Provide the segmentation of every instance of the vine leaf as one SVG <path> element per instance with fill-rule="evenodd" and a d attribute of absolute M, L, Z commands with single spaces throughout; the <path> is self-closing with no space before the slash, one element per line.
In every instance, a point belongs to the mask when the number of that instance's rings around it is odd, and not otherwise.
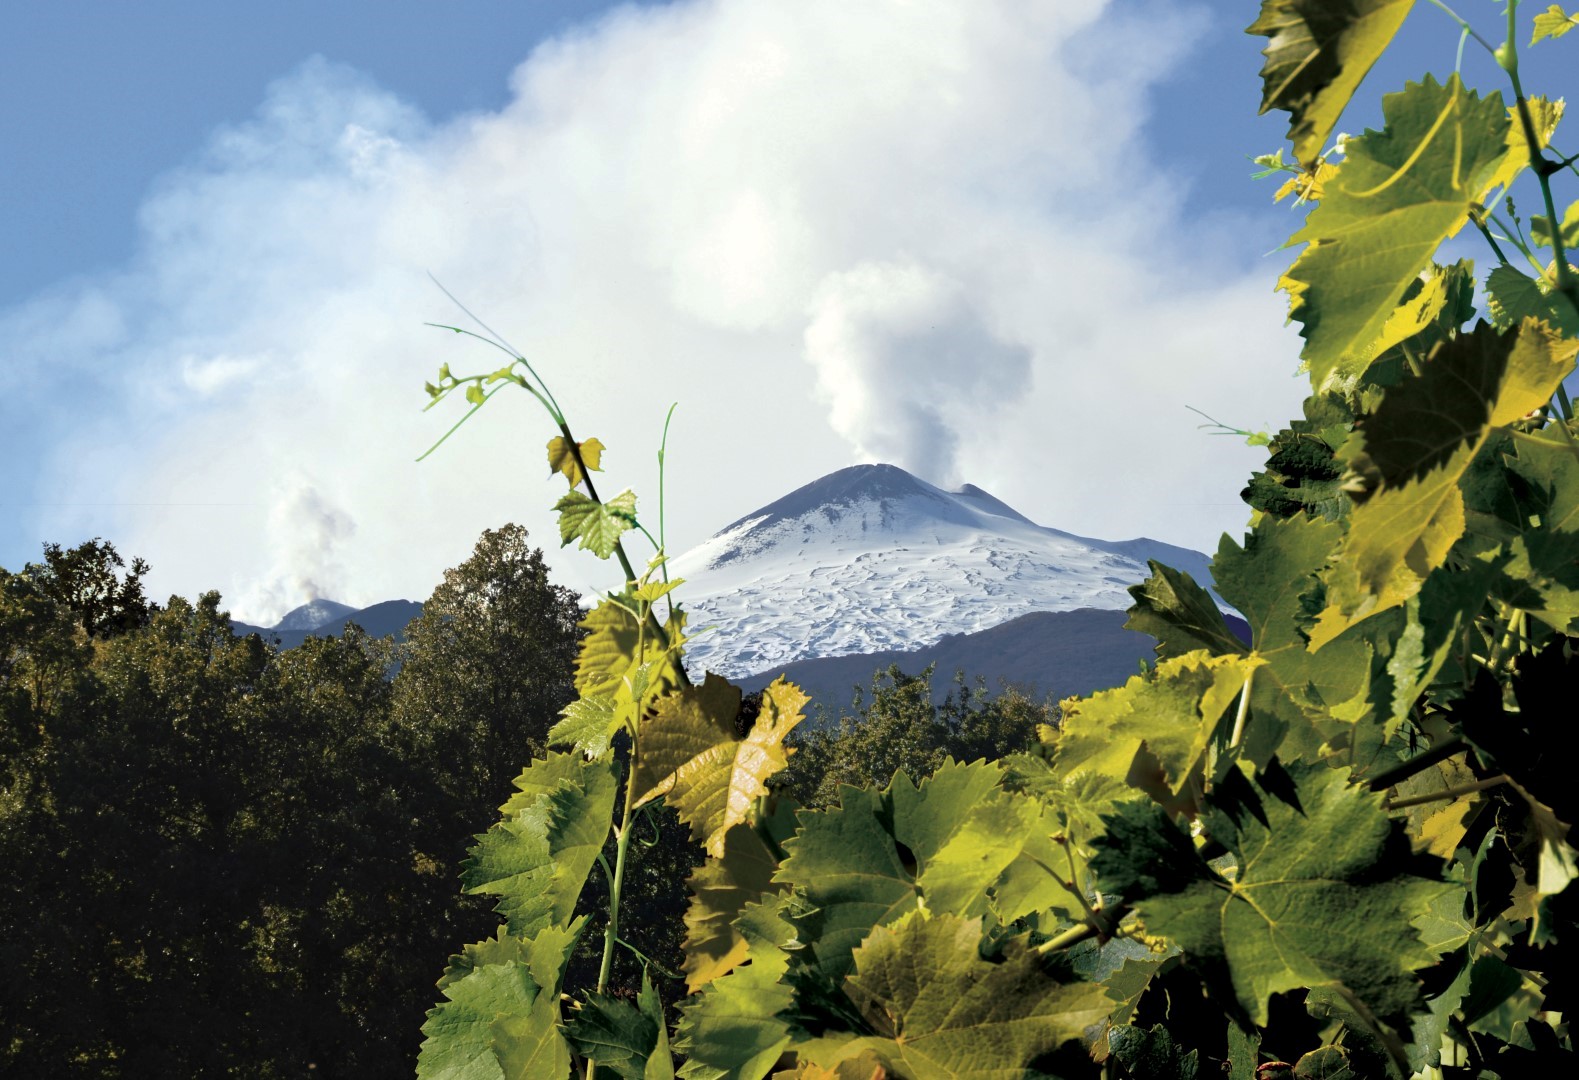
<path fill-rule="evenodd" d="M 551 923 L 568 924 L 587 876 L 605 840 L 613 811 L 617 786 L 612 755 L 590 763 L 577 754 L 555 754 L 528 767 L 517 781 L 518 793 L 502 807 L 505 818 L 478 838 L 463 866 L 462 881 L 465 893 L 497 896 L 496 909 L 506 919 L 511 935 L 530 938 Z M 556 785 L 546 790 L 546 782 L 557 777 Z"/>
<path fill-rule="evenodd" d="M 562 710 L 562 719 L 548 731 L 548 742 L 552 745 L 574 747 L 590 758 L 601 757 L 610 747 L 614 736 L 624 724 L 612 694 L 579 698 Z"/>
<path fill-rule="evenodd" d="M 1276 993 L 1307 987 L 1338 987 L 1381 1018 L 1405 1014 L 1418 1003 L 1419 989 L 1411 973 L 1435 959 L 1414 931 L 1399 931 L 1431 916 L 1442 895 L 1455 887 L 1407 873 L 1409 845 L 1401 825 L 1386 817 L 1380 796 L 1350 785 L 1347 769 L 1295 765 L 1286 774 L 1295 787 L 1287 803 L 1265 789 L 1247 791 L 1246 804 L 1209 815 L 1206 827 L 1233 852 L 1237 871 L 1227 876 L 1200 858 L 1187 836 L 1158 808 L 1133 803 L 1121 808 L 1093 864 L 1106 889 L 1118 889 L 1135 907 L 1148 932 L 1169 936 L 1184 951 L 1184 962 L 1259 1025 L 1267 1024 L 1267 1000 Z"/>
<path fill-rule="evenodd" d="M 560 435 L 548 440 L 547 455 L 551 475 L 556 472 L 564 474 L 573 490 L 586 478 L 581 465 L 591 471 L 601 471 L 600 461 L 604 446 L 597 438 L 590 438 L 575 444 L 580 456 L 580 464 L 568 441 Z"/>
<path fill-rule="evenodd" d="M 525 963 L 514 961 L 484 965 L 442 985 L 445 1000 L 427 1014 L 417 1066 L 418 1080 L 501 1080 L 505 1075 L 494 1052 L 494 1025 L 501 1017 L 530 1016 L 539 997 L 552 1001 L 553 995 L 541 994 Z M 568 1073 L 568 1055 L 564 1064 Z"/>
<path fill-rule="evenodd" d="M 1493 270 L 1488 277 L 1486 285 L 1489 312 L 1496 327 L 1505 330 L 1520 323 L 1527 318 L 1542 319 L 1571 337 L 1579 333 L 1579 314 L 1566 296 L 1551 290 L 1511 266 L 1503 265 Z"/>
<path fill-rule="evenodd" d="M 685 612 L 677 607 L 664 625 L 664 641 L 640 621 L 624 596 L 602 602 L 577 624 L 587 631 L 577 657 L 575 679 L 576 690 L 585 698 L 609 697 L 617 714 L 611 721 L 610 734 L 663 694 L 682 683 L 679 675 L 680 649 L 684 642 Z M 584 715 L 579 719 L 591 724 Z"/>
<path fill-rule="evenodd" d="M 772 879 L 779 862 L 762 837 L 750 824 L 740 823 L 725 831 L 723 857 L 709 857 L 691 873 L 688 883 L 691 898 L 683 921 L 688 930 L 683 945 L 687 989 L 694 992 L 746 960 L 749 944 L 746 936 L 734 923 L 748 904 L 780 891 Z M 780 797 L 762 823 L 778 844 L 794 833 L 793 803 Z"/>
<path fill-rule="evenodd" d="M 1567 14 L 1561 6 L 1552 3 L 1545 12 L 1534 16 L 1533 36 L 1530 43 L 1532 46 L 1548 38 L 1560 38 L 1579 25 L 1579 14 Z"/>
<path fill-rule="evenodd" d="M 1559 230 L 1564 247 L 1570 250 L 1579 245 L 1579 200 L 1575 200 L 1565 211 Z M 1553 231 L 1550 219 L 1543 215 L 1534 215 L 1531 219 L 1531 239 L 1537 246 L 1552 247 Z"/>
<path fill-rule="evenodd" d="M 636 496 L 629 488 L 605 502 L 600 502 L 574 490 L 562 497 L 552 508 L 560 514 L 559 524 L 563 547 L 579 539 L 581 549 L 588 550 L 604 560 L 610 557 L 622 534 L 636 525 Z"/>
<path fill-rule="evenodd" d="M 1135 602 L 1129 609 L 1124 628 L 1148 634 L 1158 640 L 1155 651 L 1160 658 L 1168 658 L 1203 649 L 1215 655 L 1245 653 L 1245 646 L 1231 631 L 1211 595 L 1184 572 L 1148 559 L 1151 575 L 1145 582 L 1128 587 Z"/>
<path fill-rule="evenodd" d="M 1529 165 L 1531 154 L 1516 107 L 1509 107 L 1507 138 L 1508 154 L 1496 171 L 1486 183 L 1480 201 L 1485 205 L 1496 188 L 1507 188 Z M 1565 111 L 1565 103 L 1561 98 L 1554 102 L 1537 95 L 1526 100 L 1540 150 L 1545 149 Z"/>
<path fill-rule="evenodd" d="M 1333 379 L 1355 378 L 1373 360 L 1376 343 L 1409 286 L 1428 265 L 1440 242 L 1462 228 L 1490 178 L 1507 155 L 1508 118 L 1498 93 L 1484 99 L 1464 90 L 1455 74 L 1444 87 L 1429 76 L 1382 100 L 1386 127 L 1350 141 L 1341 174 L 1326 186 L 1325 196 L 1290 242 L 1308 245 L 1284 277 L 1284 286 L 1291 294 L 1291 316 L 1303 324 L 1304 358 L 1318 393 Z"/>
<path fill-rule="evenodd" d="M 1267 665 L 1254 678 L 1244 753 L 1259 767 L 1264 767 L 1292 731 L 1298 745 L 1312 749 L 1302 735 L 1312 725 L 1325 728 L 1335 718 L 1333 709 L 1363 694 L 1370 665 L 1370 647 L 1356 634 L 1315 655 L 1307 650 L 1308 595 L 1320 589 L 1319 572 L 1329 564 L 1344 533 L 1340 524 L 1303 514 L 1286 518 L 1262 518 L 1240 546 L 1224 536 L 1213 563 L 1222 595 L 1240 610 L 1251 629 L 1254 654 Z M 1359 717 L 1342 713 L 1350 723 Z"/>
<path fill-rule="evenodd" d="M 799 812 L 800 831 L 783 844 L 787 854 L 774 879 L 793 887 L 805 906 L 796 917 L 805 963 L 834 983 L 849 972 L 854 949 L 874 927 L 888 924 L 924 904 L 933 913 L 972 917 L 992 913 L 1003 923 L 1054 905 L 1078 908 L 1078 902 L 1050 867 L 1066 867 L 1065 857 L 1049 838 L 1058 823 L 1055 813 L 1036 800 L 1012 796 L 1000 787 L 1005 774 L 1000 764 L 981 761 L 965 765 L 951 760 L 918 786 L 900 771 L 884 793 L 844 786 L 838 808 Z"/>
<path fill-rule="evenodd" d="M 1197 1051 L 1185 1052 L 1160 1023 L 1147 1030 L 1128 1025 L 1113 1027 L 1108 1033 L 1108 1044 L 1111 1052 L 1135 1080 L 1196 1080 L 1199 1068 Z"/>
<path fill-rule="evenodd" d="M 1087 1027 L 1103 1021 L 1112 1005 L 1100 985 L 1082 982 L 1062 984 L 1044 971 L 1036 955 L 1017 941 L 1011 942 L 1001 962 L 981 958 L 981 920 L 942 915 L 929 918 L 919 912 L 894 927 L 877 927 L 855 952 L 855 972 L 845 981 L 845 993 L 858 1007 L 876 1035 L 852 1038 L 839 1056 L 872 1052 L 900 1076 L 951 1078 L 988 1078 L 1022 1074 L 1035 1059 L 1080 1036 Z"/>
<path fill-rule="evenodd" d="M 1360 620 L 1401 605 L 1418 592 L 1427 574 L 1446 563 L 1447 553 L 1465 530 L 1465 506 L 1459 483 L 1494 428 L 1515 422 L 1546 403 L 1573 367 L 1579 342 L 1563 341 L 1544 323 L 1529 321 L 1503 335 L 1485 325 L 1440 347 L 1425 364 L 1423 374 L 1391 388 L 1344 450 L 1357 479 L 1357 505 L 1349 516 L 1349 527 L 1336 559 L 1324 574 L 1329 602 L 1311 633 L 1311 648 L 1320 648 Z"/>
<path fill-rule="evenodd" d="M 1262 114 L 1276 107 L 1292 114 L 1288 137 L 1294 143 L 1295 156 L 1308 169 L 1314 169 L 1323 147 L 1359 83 L 1386 48 L 1414 4 L 1412 0 L 1346 0 L 1341 4 L 1324 0 L 1263 0 L 1259 17 L 1245 32 L 1271 39 L 1264 50 Z"/>
<path fill-rule="evenodd" d="M 568 1074 L 572 1063 L 570 1049 L 559 1025 L 559 1004 L 555 995 L 541 992 L 525 1015 L 516 1014 L 502 1017 L 495 1022 L 492 1029 L 494 1051 L 503 1080 L 535 1080 L 542 1077 L 562 1077 Z"/>
<path fill-rule="evenodd" d="M 1202 761 L 1211 737 L 1253 670 L 1266 662 L 1254 654 L 1213 656 L 1202 650 L 1161 661 L 1152 672 L 1131 677 L 1124 686 L 1063 703 L 1063 729 L 1056 746 L 1055 771 L 1065 777 L 1087 770 L 1130 782 L 1164 801 L 1182 792 L 1193 769 Z M 1160 770 L 1160 792 L 1149 774 Z"/>
<path fill-rule="evenodd" d="M 751 962 L 710 983 L 692 1003 L 683 1007 L 674 1045 L 687 1058 L 677 1074 L 684 1080 L 762 1080 L 791 1042 L 790 1024 L 777 1015 L 794 1003 L 794 990 L 779 981 L 787 965 L 782 951 L 763 946 L 754 949 Z"/>
<path fill-rule="evenodd" d="M 763 691 L 761 710 L 749 734 L 736 736 L 734 721 L 740 710 L 741 691 L 711 672 L 700 687 L 688 687 L 659 699 L 654 716 L 643 725 L 642 752 L 634 774 L 638 806 L 662 796 L 690 826 L 693 834 L 713 856 L 722 856 L 728 828 L 747 819 L 755 799 L 767 793 L 766 779 L 786 767 L 790 750 L 783 746 L 784 737 L 804 718 L 801 711 L 810 698 L 782 676 Z"/>
<path fill-rule="evenodd" d="M 590 991 L 567 1018 L 564 1026 L 567 1039 L 576 1052 L 585 1058 L 595 1060 L 600 1069 L 607 1068 L 626 1080 L 644 1080 L 648 1064 L 659 1042 L 659 1024 L 631 1003 Z"/>

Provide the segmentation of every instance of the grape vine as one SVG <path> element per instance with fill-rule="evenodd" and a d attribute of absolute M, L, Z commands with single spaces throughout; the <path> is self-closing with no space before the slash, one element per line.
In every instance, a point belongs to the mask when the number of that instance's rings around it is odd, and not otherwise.
<path fill-rule="evenodd" d="M 1248 646 L 1230 631 L 1212 597 L 1186 574 L 1158 565 L 1133 594 L 1129 625 L 1158 639 L 1157 663 L 1122 686 L 1070 701 L 1034 751 L 1001 761 L 950 762 L 926 779 L 897 774 L 885 789 L 845 788 L 837 807 L 803 810 L 769 789 L 808 699 L 781 678 L 747 722 L 738 689 L 712 673 L 693 684 L 683 666 L 687 616 L 631 490 L 600 498 L 603 443 L 577 439 L 537 370 L 479 323 L 508 365 L 428 385 L 432 405 L 460 392 L 476 412 L 504 384 L 533 393 L 555 424 L 547 464 L 569 487 L 557 504 L 562 539 L 620 564 L 622 585 L 587 614 L 573 702 L 549 738 L 559 750 L 530 763 L 463 867 L 463 889 L 497 898 L 498 934 L 453 956 L 423 1030 L 420 1078 L 826 1078 L 1081 1077 L 1382 1078 L 1559 1076 L 1572 1072 L 1578 858 L 1569 837 L 1579 806 L 1557 748 L 1579 677 L 1579 445 L 1564 383 L 1579 353 L 1579 201 L 1558 212 L 1557 189 L 1579 171 L 1554 143 L 1564 103 L 1526 94 L 1519 75 L 1520 3 L 1508 0 L 1501 45 L 1434 0 L 1506 74 L 1508 97 L 1426 77 L 1382 98 L 1384 128 L 1333 143 L 1341 113 L 1414 6 L 1412 0 L 1265 0 L 1248 33 L 1266 38 L 1262 108 L 1288 112 L 1291 151 L 1257 159 L 1310 208 L 1283 278 L 1312 390 L 1301 417 L 1276 434 L 1251 435 L 1269 454 L 1242 494 L 1253 511 L 1243 540 L 1223 539 L 1211 566 L 1217 590 L 1250 624 Z M 707 856 L 690 881 L 683 1001 L 675 1025 L 646 975 L 633 1001 L 610 994 L 634 815 L 658 799 L 675 809 Z M 577 902 L 594 869 L 607 876 L 610 907 L 596 986 L 564 986 L 567 958 L 588 923 Z M 1471 225 L 1496 263 L 1482 280 L 1469 260 L 1435 263 L 1441 245 Z M 1535 15 L 1530 47 L 1564 36 L 1579 20 L 1555 4 Z M 1508 192 L 1533 183 L 1544 213 L 1520 220 Z M 624 544 L 637 534 L 657 551 L 638 572 Z"/>

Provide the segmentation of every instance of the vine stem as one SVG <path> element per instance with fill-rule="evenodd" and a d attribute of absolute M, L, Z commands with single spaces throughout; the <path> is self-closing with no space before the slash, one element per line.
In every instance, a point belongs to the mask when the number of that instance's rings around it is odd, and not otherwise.
<path fill-rule="evenodd" d="M 1443 740 L 1430 749 L 1379 774 L 1369 781 L 1367 786 L 1373 791 L 1383 791 L 1469 748 L 1468 742 L 1461 737 L 1455 736 Z"/>
<path fill-rule="evenodd" d="M 604 945 L 596 991 L 599 995 L 605 993 L 611 974 L 613 957 L 618 938 L 622 886 L 629 844 L 636 794 L 636 778 L 640 750 L 638 733 L 633 727 L 631 734 L 631 752 L 625 775 L 625 795 L 621 821 L 616 831 L 616 856 L 613 872 L 609 879 L 609 903 Z M 596 1080 L 596 1059 L 589 1059 L 584 1075 L 585 1080 Z"/>
<path fill-rule="evenodd" d="M 1451 787 L 1435 792 L 1386 801 L 1383 808 L 1387 810 L 1397 810 L 1442 801 L 1450 801 L 1462 795 L 1471 794 L 1499 786 L 1508 782 L 1508 776 L 1500 774 L 1494 777 Z"/>
<path fill-rule="evenodd" d="M 1579 308 L 1579 287 L 1569 269 L 1561 232 L 1561 219 L 1557 214 L 1549 176 L 1562 167 L 1547 158 L 1538 137 L 1519 75 L 1516 18 L 1519 0 L 1507 0 L 1507 40 L 1502 48 L 1494 53 L 1498 63 L 1509 76 L 1517 103 L 1517 110 L 1526 140 L 1531 168 L 1537 177 L 1549 223 L 1558 290 Z"/>
<path fill-rule="evenodd" d="M 1094 911 L 1092 919 L 1081 923 L 1059 934 L 1036 947 L 1036 953 L 1045 954 L 1067 948 L 1094 937 L 1109 937 L 1128 908 L 1121 907 L 1108 910 Z"/>

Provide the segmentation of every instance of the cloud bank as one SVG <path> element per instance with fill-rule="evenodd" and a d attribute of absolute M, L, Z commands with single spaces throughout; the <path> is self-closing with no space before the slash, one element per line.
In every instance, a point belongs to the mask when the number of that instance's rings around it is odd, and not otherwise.
<path fill-rule="evenodd" d="M 669 440 L 666 519 L 675 551 L 820 473 L 861 460 L 889 460 L 937 482 L 973 481 L 1045 524 L 1111 539 L 1144 534 L 1205 548 L 1245 518 L 1233 495 L 1258 458 L 1253 450 L 1199 434 L 1185 403 L 1248 426 L 1290 415 L 1299 400 L 1291 341 L 1265 265 L 1243 269 L 1202 253 L 1233 248 L 1179 217 L 1166 167 L 1148 159 L 1143 126 L 1148 94 L 1188 50 L 1205 8 L 1035 0 L 686 1 L 622 10 L 538 47 L 517 69 L 506 109 L 434 122 L 352 71 L 315 59 L 269 88 L 254 118 L 226 129 L 152 191 L 141 215 L 142 252 L 132 266 L 58 285 L 0 316 L 0 348 L 37 375 L 20 392 L 25 406 L 54 419 L 31 461 L 51 499 L 32 513 L 39 540 L 103 535 L 154 564 L 154 587 L 187 593 L 220 587 L 238 616 L 264 623 L 317 594 L 355 604 L 425 594 L 486 527 L 521 520 L 547 549 L 555 544 L 542 446 L 551 431 L 527 395 L 502 395 L 427 463 L 413 462 L 459 412 L 421 414 L 421 384 L 445 361 L 458 373 L 499 366 L 485 347 L 419 325 L 460 318 L 426 277 L 430 272 L 541 367 L 581 434 L 609 444 L 603 487 L 657 496 L 654 454 L 668 402 L 681 402 Z M 568 584 L 608 585 L 604 567 L 569 552 L 552 558 Z"/>

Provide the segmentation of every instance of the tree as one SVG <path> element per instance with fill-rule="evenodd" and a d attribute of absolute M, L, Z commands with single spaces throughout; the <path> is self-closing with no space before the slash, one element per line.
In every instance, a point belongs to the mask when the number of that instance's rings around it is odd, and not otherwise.
<path fill-rule="evenodd" d="M 142 558 L 134 558 L 129 572 L 122 574 L 125 563 L 112 544 L 97 537 L 68 550 L 55 543 L 44 544 L 45 565 L 37 568 L 50 595 L 74 615 L 89 638 L 111 636 L 145 625 L 156 608 L 144 595 L 142 580 L 150 567 Z"/>
<path fill-rule="evenodd" d="M 575 694 L 571 674 L 582 633 L 577 624 L 582 616 L 576 592 L 550 583 L 540 550 L 529 547 L 525 527 L 508 524 L 482 534 L 471 557 L 446 574 L 424 607 L 422 616 L 409 625 L 395 682 L 395 709 L 400 726 L 422 728 L 443 768 L 437 774 L 456 792 L 484 793 L 494 806 L 506 797 L 522 763 L 544 750 L 546 733 Z"/>
<path fill-rule="evenodd" d="M 844 710 L 835 724 L 818 727 L 790 738 L 797 751 L 776 785 L 805 805 L 820 808 L 836 803 L 840 785 L 883 786 L 901 769 L 917 780 L 931 775 L 950 757 L 960 761 L 995 760 L 1035 744 L 1038 724 L 1056 725 L 1057 708 L 1047 703 L 1038 703 L 1012 687 L 990 700 L 979 680 L 970 689 L 964 672 L 955 673 L 956 688 L 937 706 L 932 697 L 933 664 L 916 675 L 907 675 L 895 664 L 873 674 L 868 704 L 858 688 L 848 712 Z"/>
<path fill-rule="evenodd" d="M 452 872 L 477 819 L 493 811 L 530 744 L 554 721 L 579 633 L 574 593 L 551 586 L 519 528 L 485 534 L 476 557 L 447 576 L 406 651 L 353 630 L 281 652 L 254 635 L 238 639 L 216 593 L 138 610 L 137 590 L 120 581 L 97 592 L 80 586 L 121 562 L 107 542 L 34 566 L 0 576 L 0 866 L 0 1075 L 80 1077 L 249 1076 L 380 1076 L 410 1074 L 433 981 L 455 939 L 476 939 L 493 926 L 482 899 L 460 895 Z M 132 585 L 147 568 L 134 559 Z"/>

